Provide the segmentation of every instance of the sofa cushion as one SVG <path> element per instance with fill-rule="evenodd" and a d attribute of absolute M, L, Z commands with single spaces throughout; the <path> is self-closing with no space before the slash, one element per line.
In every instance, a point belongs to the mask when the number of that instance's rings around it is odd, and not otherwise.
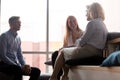
<path fill-rule="evenodd" d="M 107 40 L 111 40 L 116 38 L 120 38 L 120 32 L 109 32 L 108 35 Z"/>
<path fill-rule="evenodd" d="M 75 59 L 67 60 L 65 63 L 70 66 L 83 65 L 100 65 L 103 61 L 105 58 L 98 56 L 92 56 L 94 57 L 90 57 L 81 59 Z"/>

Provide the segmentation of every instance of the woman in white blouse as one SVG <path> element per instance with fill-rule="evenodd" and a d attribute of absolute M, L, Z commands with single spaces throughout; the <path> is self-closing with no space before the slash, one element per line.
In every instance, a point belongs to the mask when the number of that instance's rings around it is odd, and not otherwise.
<path fill-rule="evenodd" d="M 76 45 L 77 43 L 77 41 L 76 40 L 82 36 L 83 32 L 79 27 L 78 24 L 77 20 L 74 16 L 70 15 L 70 17 L 69 15 L 66 21 L 66 33 L 64 37 L 63 46 L 61 49 L 67 47 L 72 47 Z M 54 69 L 54 67 L 55 61 L 58 55 L 58 50 L 53 53 L 52 54 L 52 65 Z M 62 68 L 59 72 L 57 77 L 58 79 L 59 80 L 61 75 L 62 75 Z"/>

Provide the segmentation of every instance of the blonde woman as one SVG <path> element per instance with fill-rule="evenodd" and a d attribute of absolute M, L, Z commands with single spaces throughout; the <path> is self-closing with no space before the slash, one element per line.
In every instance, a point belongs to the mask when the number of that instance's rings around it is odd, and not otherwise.
<path fill-rule="evenodd" d="M 53 72 L 49 80 L 58 80 L 57 77 L 57 75 L 60 69 L 63 68 L 63 72 L 64 72 L 61 78 L 61 80 L 68 80 L 68 72 L 69 68 L 65 66 L 65 62 L 66 60 L 75 59 L 81 59 L 81 60 L 85 58 L 97 55 L 100 56 L 102 55 L 102 49 L 104 48 L 107 38 L 108 30 L 107 32 L 106 26 L 103 21 L 105 20 L 103 19 L 105 19 L 103 10 L 100 4 L 98 3 L 94 3 L 88 6 L 87 7 L 87 20 L 89 21 L 86 27 L 85 33 L 83 35 L 79 40 L 79 46 L 76 47 L 64 48 L 59 51 L 59 56 L 58 56 L 56 61 L 55 64 Z"/>
<path fill-rule="evenodd" d="M 77 44 L 76 40 L 82 36 L 83 32 L 79 27 L 78 24 L 77 20 L 74 16 L 70 15 L 70 17 L 69 15 L 66 21 L 66 33 L 64 37 L 63 46 L 62 48 L 67 47 L 72 47 L 76 45 Z M 55 61 L 58 55 L 58 52 L 60 51 L 55 51 L 52 55 L 52 65 L 54 69 L 54 67 Z M 57 79 L 59 80 L 61 75 L 62 75 L 62 69 L 61 69 L 58 74 Z"/>
<path fill-rule="evenodd" d="M 75 45 L 76 40 L 82 36 L 83 32 L 79 27 L 76 19 L 74 16 L 68 16 L 66 23 L 66 34 L 64 38 L 63 48 L 64 47 L 69 47 L 70 45 L 70 47 Z"/>

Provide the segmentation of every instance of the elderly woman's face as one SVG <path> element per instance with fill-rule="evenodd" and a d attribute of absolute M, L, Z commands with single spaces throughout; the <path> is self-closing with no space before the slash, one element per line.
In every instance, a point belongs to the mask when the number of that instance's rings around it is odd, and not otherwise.
<path fill-rule="evenodd" d="M 92 16 L 90 12 L 90 11 L 89 7 L 86 11 L 87 20 L 90 21 L 92 18 Z"/>
<path fill-rule="evenodd" d="M 71 16 L 71 17 L 68 18 L 68 25 L 71 30 L 73 30 L 77 28 L 77 22 L 75 18 Z"/>

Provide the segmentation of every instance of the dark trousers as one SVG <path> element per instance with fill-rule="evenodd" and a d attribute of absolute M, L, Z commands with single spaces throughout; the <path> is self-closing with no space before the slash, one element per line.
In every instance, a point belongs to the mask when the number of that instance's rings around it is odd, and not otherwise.
<path fill-rule="evenodd" d="M 22 72 L 22 68 L 19 66 L 13 65 L 9 65 L 3 62 L 0 62 L 0 72 L 2 72 L 8 75 L 14 75 L 14 80 L 22 80 L 22 75 L 26 75 Z M 30 76 L 30 79 L 28 80 L 38 80 L 39 77 L 41 72 L 38 68 L 32 67 L 31 68 L 31 73 L 28 75 L 26 76 Z"/>
<path fill-rule="evenodd" d="M 57 57 L 58 55 L 58 51 L 56 51 L 52 53 L 52 66 L 54 70 L 54 65 Z M 57 76 L 57 79 L 60 80 L 60 76 L 61 76 L 63 72 L 61 68 Z"/>

